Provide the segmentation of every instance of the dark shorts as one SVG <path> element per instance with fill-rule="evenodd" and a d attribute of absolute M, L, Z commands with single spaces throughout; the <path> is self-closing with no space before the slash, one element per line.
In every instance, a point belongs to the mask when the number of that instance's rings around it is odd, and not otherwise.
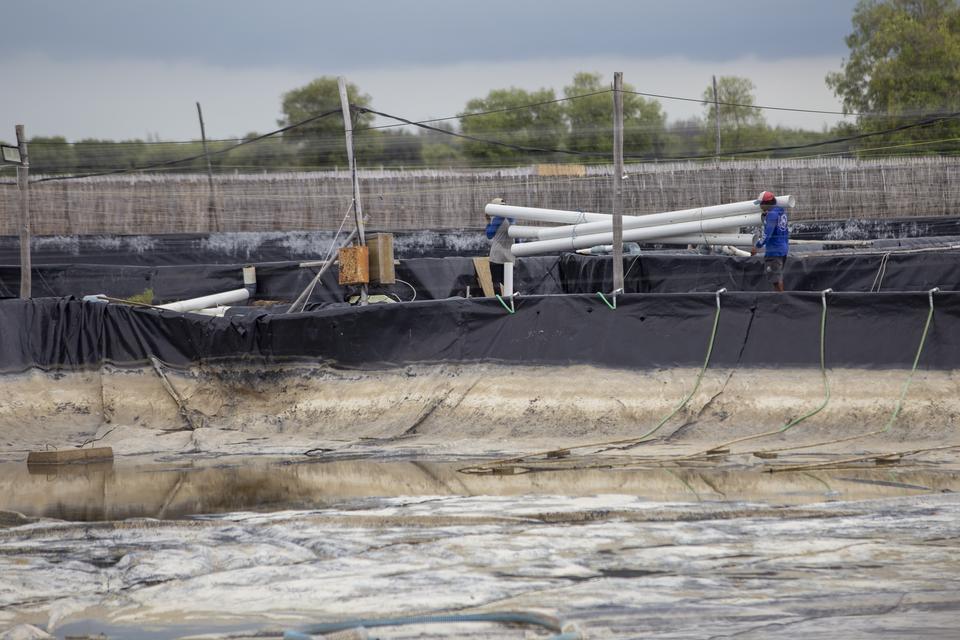
<path fill-rule="evenodd" d="M 774 284 L 779 283 L 783 281 L 783 271 L 786 259 L 786 256 L 775 256 L 771 257 L 765 257 L 764 262 L 764 273 L 766 278 L 769 283 Z"/>
<path fill-rule="evenodd" d="M 504 265 L 501 263 L 496 263 L 491 261 L 489 265 L 495 292 L 500 292 L 500 285 L 502 285 L 504 280 Z"/>

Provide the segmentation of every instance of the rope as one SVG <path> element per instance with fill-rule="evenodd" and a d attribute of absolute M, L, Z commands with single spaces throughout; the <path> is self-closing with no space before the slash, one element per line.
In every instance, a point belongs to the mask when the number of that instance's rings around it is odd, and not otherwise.
<path fill-rule="evenodd" d="M 878 271 L 872 284 L 869 291 L 872 292 L 879 292 L 884 278 L 888 260 L 892 252 L 887 252 L 882 255 Z"/>
<path fill-rule="evenodd" d="M 697 376 L 694 387 L 686 397 L 652 429 L 638 438 L 633 443 L 621 448 L 626 450 L 643 443 L 647 438 L 655 433 L 668 421 L 684 408 L 698 390 L 710 360 L 715 341 L 721 309 L 720 302 L 720 295 L 726 291 L 726 287 L 716 291 L 716 311 L 712 327 L 707 351 L 704 362 Z"/>
<path fill-rule="evenodd" d="M 689 459 L 706 455 L 739 443 L 775 435 L 781 434 L 820 412 L 826 407 L 830 399 L 830 389 L 825 364 L 825 330 L 827 311 L 827 305 L 826 298 L 827 294 L 832 292 L 832 289 L 827 289 L 821 292 L 822 310 L 821 316 L 819 349 L 820 357 L 820 371 L 822 376 L 824 389 L 824 397 L 822 402 L 819 406 L 805 414 L 788 422 L 781 428 L 762 433 L 739 438 L 717 445 L 705 451 L 683 457 L 678 459 Z"/>
<path fill-rule="evenodd" d="M 507 306 L 500 294 L 495 294 L 495 296 L 500 303 L 509 314 L 515 314 L 515 309 L 513 297 L 514 296 L 510 296 L 510 306 Z"/>
<path fill-rule="evenodd" d="M 926 342 L 934 311 L 933 294 L 940 291 L 939 287 L 928 291 L 929 309 L 923 330 L 910 372 L 903 385 L 901 392 L 894 409 L 884 427 L 870 432 L 844 438 L 804 445 L 751 452 L 761 458 L 765 454 L 803 449 L 847 442 L 871 436 L 885 434 L 889 432 L 902 411 L 903 402 L 910 387 Z"/>
<path fill-rule="evenodd" d="M 686 405 L 699 388 L 701 382 L 710 360 L 716 337 L 721 308 L 720 303 L 720 295 L 728 290 L 723 288 L 715 292 L 716 302 L 716 311 L 709 340 L 708 347 L 704 362 L 699 372 L 692 390 L 679 404 L 652 429 L 637 438 L 592 443 L 538 452 L 515 457 L 496 460 L 484 464 L 465 467 L 458 470 L 463 473 L 494 473 L 496 467 L 529 461 L 533 458 L 546 457 L 548 461 L 567 457 L 570 451 L 589 448 L 604 447 L 610 448 L 622 445 L 629 445 L 621 448 L 628 449 L 643 443 L 647 438 L 658 430 L 670 419 Z"/>

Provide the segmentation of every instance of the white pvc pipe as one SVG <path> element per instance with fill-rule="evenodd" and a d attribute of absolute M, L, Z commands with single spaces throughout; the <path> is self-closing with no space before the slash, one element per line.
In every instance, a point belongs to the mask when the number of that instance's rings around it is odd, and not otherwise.
<path fill-rule="evenodd" d="M 559 223 L 566 226 L 554 227 L 534 227 L 522 225 L 511 225 L 509 232 L 510 236 L 516 238 L 535 238 L 543 240 L 574 235 L 586 235 L 605 232 L 612 227 L 612 216 L 607 214 L 556 210 L 489 204 L 485 208 L 485 213 L 523 220 Z M 710 219 L 760 211 L 760 207 L 751 200 L 714 206 L 634 216 L 623 216 L 623 229 L 629 229 L 656 226 L 703 219 Z M 795 206 L 795 197 L 791 195 L 777 197 L 777 205 L 791 208 Z"/>
<path fill-rule="evenodd" d="M 243 302 L 248 299 L 250 294 L 247 289 L 237 289 L 229 291 L 196 298 L 159 305 L 158 308 L 182 312 L 189 312 L 216 306 L 221 305 L 228 305 Z"/>
<path fill-rule="evenodd" d="M 660 238 L 719 231 L 760 224 L 761 214 L 758 207 L 756 212 L 752 213 L 713 219 L 690 221 L 651 227 L 624 229 L 623 234 L 623 241 L 651 241 Z M 567 251 L 613 243 L 612 230 L 607 232 L 513 244 L 511 250 L 514 256 L 519 257 L 534 255 L 540 253 L 549 253 Z"/>
<path fill-rule="evenodd" d="M 714 246 L 718 245 L 751 246 L 753 243 L 753 234 L 729 233 L 707 233 L 701 234 L 690 234 L 660 238 L 651 241 L 652 243 L 661 244 L 683 245 L 690 244 L 698 244 Z"/>
<path fill-rule="evenodd" d="M 505 262 L 503 265 L 504 272 L 503 293 L 503 297 L 508 298 L 513 295 L 513 275 L 514 262 Z"/>

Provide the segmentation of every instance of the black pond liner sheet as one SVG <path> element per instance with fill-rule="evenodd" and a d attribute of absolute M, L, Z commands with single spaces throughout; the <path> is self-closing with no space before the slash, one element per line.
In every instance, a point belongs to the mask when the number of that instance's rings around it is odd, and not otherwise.
<path fill-rule="evenodd" d="M 515 313 L 509 313 L 496 298 L 454 299 L 327 309 L 299 314 L 260 314 L 220 318 L 63 298 L 0 301 L 0 372 L 92 368 L 101 364 L 144 365 L 152 355 L 173 366 L 238 362 L 269 365 L 290 362 L 321 363 L 343 368 L 378 369 L 430 363 L 500 363 L 530 365 L 590 365 L 630 369 L 698 367 L 703 363 L 716 310 L 714 293 L 622 294 L 614 311 L 593 294 L 520 297 L 515 302 Z M 721 295 L 721 314 L 710 367 L 818 367 L 821 295 L 813 292 L 763 293 L 731 292 Z M 827 367 L 910 369 L 929 310 L 927 292 L 903 293 L 843 293 L 829 296 L 826 330 Z M 947 370 L 960 366 L 960 293 L 935 294 L 936 309 L 919 368 Z"/>
<path fill-rule="evenodd" d="M 785 288 L 796 291 L 818 291 L 829 287 L 837 291 L 924 291 L 934 287 L 954 289 L 960 285 L 960 250 L 944 250 L 903 253 L 856 253 L 791 255 L 785 263 Z M 155 305 L 242 287 L 242 263 L 229 265 L 195 264 L 156 266 L 75 264 L 34 266 L 33 273 L 33 297 L 59 297 L 103 294 L 124 299 L 152 289 Z M 762 276 L 762 259 L 711 255 L 654 253 L 624 257 L 625 291 L 629 293 L 672 293 L 713 291 L 724 287 L 732 291 L 767 291 L 770 287 Z M 609 290 L 612 276 L 612 257 L 567 254 L 518 259 L 515 268 L 515 290 L 526 294 L 591 293 Z M 473 296 L 479 293 L 473 258 L 467 257 L 401 259 L 395 273 L 402 282 L 387 286 L 372 286 L 371 291 L 388 293 L 402 301 L 419 300 L 436 300 L 465 295 L 469 286 Z M 257 263 L 258 286 L 256 300 L 293 301 L 319 271 L 316 267 L 302 268 L 298 262 Z M 336 269 L 329 269 L 309 301 L 329 304 L 346 300 L 356 290 L 338 285 Z M 0 266 L 0 298 L 18 298 L 20 271 L 18 265 Z"/>

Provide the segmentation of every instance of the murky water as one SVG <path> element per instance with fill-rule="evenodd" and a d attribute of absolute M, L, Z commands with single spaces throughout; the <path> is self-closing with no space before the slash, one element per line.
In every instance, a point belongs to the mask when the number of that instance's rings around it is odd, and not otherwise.
<path fill-rule="evenodd" d="M 752 470 L 712 468 L 655 468 L 635 470 L 577 470 L 533 473 L 510 476 L 473 475 L 457 472 L 466 463 L 449 463 L 355 459 L 335 462 L 284 464 L 250 464 L 238 466 L 178 466 L 137 468 L 107 464 L 27 466 L 23 464 L 0 464 L 0 510 L 16 511 L 28 515 L 79 521 L 116 520 L 135 517 L 169 518 L 244 510 L 260 511 L 322 508 L 354 500 L 404 496 L 489 496 L 627 494 L 651 501 L 746 501 L 790 505 L 916 495 L 960 490 L 960 472 L 939 470 L 935 467 L 871 468 L 770 474 Z"/>
<path fill-rule="evenodd" d="M 623 470 L 595 469 L 502 476 L 463 474 L 456 463 L 369 459 L 289 464 L 260 462 L 234 466 L 85 466 L 28 468 L 25 464 L 0 464 L 0 508 L 60 520 L 0 521 L 0 632 L 25 622 L 49 629 L 55 636 L 90 635 L 151 640 L 217 632 L 230 637 L 304 627 L 314 622 L 449 612 L 538 611 L 577 625 L 591 638 L 860 638 L 953 637 L 960 610 L 960 473 L 932 466 L 875 467 L 772 474 L 740 468 L 701 466 Z M 529 629 L 483 624 L 425 626 L 378 630 L 379 638 L 545 638 Z"/>

